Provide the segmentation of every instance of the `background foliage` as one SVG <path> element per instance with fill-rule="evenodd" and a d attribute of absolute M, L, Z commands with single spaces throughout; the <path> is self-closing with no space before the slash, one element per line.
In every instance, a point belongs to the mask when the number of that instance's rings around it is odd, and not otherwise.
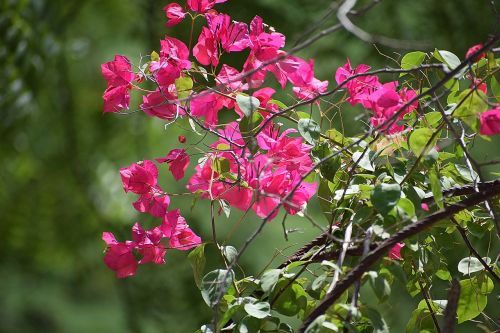
<path fill-rule="evenodd" d="M 209 310 L 203 303 L 193 280 L 186 253 L 167 254 L 168 265 L 160 267 L 141 267 L 141 277 L 118 281 L 102 262 L 103 243 L 100 238 L 102 230 L 121 231 L 137 217 L 121 187 L 117 169 L 140 159 L 163 155 L 177 144 L 177 135 L 185 134 L 182 128 L 170 127 L 166 131 L 161 122 L 138 113 L 130 116 L 103 115 L 101 97 L 105 84 L 100 75 L 100 64 L 111 59 L 115 53 L 122 53 L 136 60 L 137 49 L 146 54 L 158 47 L 157 42 L 166 32 L 162 8 L 167 3 L 158 0 L 120 1 L 0 0 L 0 139 L 0 261 L 0 332 L 191 332 L 209 319 Z M 495 23 L 490 1 L 385 0 L 356 22 L 369 31 L 401 38 L 430 41 L 431 45 L 463 55 L 469 46 L 484 41 Z M 257 14 L 287 36 L 289 46 L 327 9 L 331 2 L 324 0 L 233 0 L 219 7 L 235 19 L 248 21 Z M 315 58 L 318 78 L 331 80 L 335 69 L 344 63 L 347 55 L 355 63 L 363 62 L 371 65 L 392 64 L 388 56 L 398 56 L 390 50 L 377 49 L 341 32 L 324 39 L 302 52 L 301 56 Z M 288 248 L 286 255 L 315 233 L 305 222 L 289 219 L 289 227 L 300 229 L 285 242 L 279 221 L 269 226 L 243 258 L 243 263 L 254 272 L 259 271 L 276 256 L 275 265 L 284 257 L 275 250 Z M 199 235 L 207 237 L 210 227 L 206 216 L 207 202 L 199 203 L 189 215 L 191 200 L 174 199 Z M 393 305 L 384 311 L 389 325 L 397 332 L 401 332 L 417 302 L 409 298 L 406 303 Z M 478 144 L 473 153 L 480 158 L 495 159 L 493 147 L 498 147 L 499 139 L 495 138 L 487 146 Z M 232 243 L 238 245 L 255 226 L 250 219 L 238 228 Z M 222 215 L 218 221 L 222 236 L 236 225 L 239 215 L 234 213 L 229 222 Z M 184 192 L 183 184 L 164 178 L 162 186 L 170 192 Z M 352 114 L 345 114 L 348 129 L 358 126 L 353 120 L 358 111 L 353 109 Z M 473 239 L 478 250 L 486 250 L 489 239 Z M 450 252 L 450 267 L 467 254 Z M 186 38 L 183 25 L 173 29 L 173 34 Z M 395 285 L 392 293 L 403 287 Z"/>

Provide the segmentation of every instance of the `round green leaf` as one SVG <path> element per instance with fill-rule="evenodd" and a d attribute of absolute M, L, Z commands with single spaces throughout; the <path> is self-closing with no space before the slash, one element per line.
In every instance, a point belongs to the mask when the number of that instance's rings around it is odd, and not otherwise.
<path fill-rule="evenodd" d="M 412 52 L 405 54 L 401 60 L 401 68 L 404 69 L 409 69 L 417 67 L 422 64 L 422 63 L 425 59 L 426 55 L 426 53 L 419 51 L 414 51 L 416 52 Z"/>
<path fill-rule="evenodd" d="M 434 134 L 433 130 L 426 128 L 420 128 L 415 130 L 410 134 L 409 141 L 409 146 L 416 156 L 420 156 L 424 151 L 428 151 L 434 146 L 434 142 L 429 142 Z"/>
<path fill-rule="evenodd" d="M 190 77 L 186 76 L 187 77 L 180 77 L 175 80 L 175 85 L 177 92 L 178 98 L 181 99 L 188 97 L 193 87 L 193 81 Z"/>
<path fill-rule="evenodd" d="M 307 304 L 307 295 L 301 285 L 295 282 L 288 286 L 290 280 L 284 279 L 277 283 L 270 296 L 270 299 L 274 300 L 273 309 L 282 314 L 288 316 L 292 316 L 296 315 L 299 311 L 306 308 Z M 281 291 L 282 288 L 286 288 L 282 292 Z"/>
<path fill-rule="evenodd" d="M 458 271 L 464 274 L 467 274 L 477 272 L 485 269 L 484 267 L 478 259 L 474 257 L 466 257 L 461 260 L 458 265 Z M 482 259 L 488 264 L 491 262 L 491 258 L 486 257 Z"/>
<path fill-rule="evenodd" d="M 270 315 L 270 306 L 268 302 L 259 302 L 254 304 L 252 303 L 248 303 L 244 305 L 244 308 L 247 313 L 251 316 L 260 319 L 262 319 Z"/>
<path fill-rule="evenodd" d="M 228 262 L 228 263 L 232 263 L 234 261 L 238 254 L 238 252 L 236 248 L 232 246 L 223 246 L 222 249 L 221 249 L 224 256 Z"/>
<path fill-rule="evenodd" d="M 447 65 L 452 70 L 459 66 L 461 62 L 459 58 L 454 54 L 451 52 L 444 50 L 437 50 L 437 48 L 434 52 L 434 57 L 443 63 Z"/>
<path fill-rule="evenodd" d="M 196 285 L 200 288 L 201 288 L 201 283 L 203 272 L 205 265 L 206 261 L 204 253 L 204 250 L 205 244 L 201 244 L 190 252 L 188 256 L 188 260 L 189 260 L 193 270 L 193 273 Z"/>
<path fill-rule="evenodd" d="M 217 269 L 206 274 L 203 278 L 201 284 L 201 293 L 204 300 L 208 306 L 212 307 L 216 305 L 229 288 L 233 281 L 233 272 L 223 269 Z"/>
<path fill-rule="evenodd" d="M 236 96 L 236 101 L 239 107 L 246 117 L 248 117 L 255 112 L 258 108 L 260 104 L 260 101 L 255 97 L 240 94 Z"/>
<path fill-rule="evenodd" d="M 387 215 L 397 204 L 401 196 L 401 187 L 397 184 L 387 184 L 383 183 L 376 186 L 371 196 L 371 200 L 373 204 L 382 215 Z"/>
<path fill-rule="evenodd" d="M 486 308 L 487 302 L 487 294 L 491 292 L 493 288 L 493 282 L 487 277 L 485 276 L 480 279 L 474 278 L 460 281 L 460 294 L 458 303 L 457 314 L 459 324 L 476 317 Z"/>
<path fill-rule="evenodd" d="M 308 143 L 313 144 L 319 139 L 320 135 L 320 127 L 314 120 L 310 119 L 300 119 L 298 122 L 298 130 L 299 132 L 304 138 Z"/>
<path fill-rule="evenodd" d="M 273 269 L 266 271 L 262 276 L 260 280 L 262 290 L 265 292 L 271 291 L 274 287 L 279 279 L 280 276 L 282 271 L 279 269 Z"/>

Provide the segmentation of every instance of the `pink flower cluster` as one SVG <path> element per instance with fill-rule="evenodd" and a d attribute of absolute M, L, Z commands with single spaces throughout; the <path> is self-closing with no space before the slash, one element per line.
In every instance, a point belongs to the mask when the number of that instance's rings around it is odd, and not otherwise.
<path fill-rule="evenodd" d="M 371 118 L 371 122 L 374 127 L 382 126 L 381 129 L 384 133 L 391 134 L 397 133 L 402 131 L 406 128 L 397 122 L 403 119 L 404 115 L 413 111 L 418 107 L 418 101 L 414 101 L 399 114 L 396 121 L 391 124 L 384 125 L 392 118 L 394 114 L 400 111 L 404 105 L 417 96 L 415 91 L 404 87 L 397 90 L 398 86 L 398 81 L 390 82 L 383 84 L 379 81 L 378 77 L 371 75 L 365 75 L 370 69 L 369 65 L 362 64 L 353 69 L 348 58 L 347 64 L 337 69 L 335 77 L 336 81 L 339 85 L 344 84 L 349 94 L 347 101 L 352 105 L 360 104 L 365 108 L 372 110 L 374 114 Z M 354 78 L 348 79 L 354 76 Z"/>
<path fill-rule="evenodd" d="M 211 8 L 216 4 L 227 0 L 192 0 L 187 2 L 186 10 L 175 2 L 163 8 L 168 19 L 167 26 L 172 26 L 181 22 L 188 14 L 187 9 L 194 12 L 191 16 L 202 15 L 207 23 L 203 28 L 193 49 L 193 55 L 199 65 L 212 66 L 215 71 L 223 54 L 249 50 L 249 54 L 243 66 L 242 73 L 233 67 L 223 64 L 214 78 L 218 92 L 211 89 L 202 91 L 197 94 L 192 93 L 190 101 L 187 106 L 177 100 L 179 95 L 175 83 L 177 79 L 189 77 L 194 80 L 194 76 L 189 74 L 192 67 L 189 50 L 183 42 L 168 36 L 162 41 L 159 55 L 150 61 L 146 71 L 137 75 L 140 80 L 146 78 L 154 82 L 158 88 L 143 97 L 143 102 L 140 107 L 147 115 L 169 120 L 184 116 L 189 109 L 192 116 L 203 117 L 205 126 L 213 127 L 218 124 L 218 112 L 224 108 L 239 110 L 234 102 L 235 96 L 249 89 L 259 88 L 268 72 L 273 73 L 283 89 L 289 81 L 293 86 L 294 94 L 300 99 L 310 99 L 326 91 L 328 86 L 328 81 L 321 81 L 314 77 L 314 60 L 307 61 L 295 56 L 289 56 L 282 49 L 285 45 L 285 36 L 264 24 L 262 18 L 256 16 L 250 24 L 234 21 L 227 15 L 218 13 Z M 116 112 L 129 106 L 130 99 L 129 95 L 130 83 L 134 76 L 130 68 L 130 62 L 125 56 L 117 56 L 114 61 L 103 65 L 103 74 L 111 87 L 120 87 L 116 91 L 105 93 L 105 112 Z M 253 94 L 262 101 L 260 107 L 265 108 L 274 90 L 267 88 Z M 128 76 L 117 86 L 114 82 L 114 77 L 120 77 L 125 72 Z M 270 111 L 277 111 L 277 106 L 273 105 Z M 244 78 L 243 72 L 253 72 Z"/>
<path fill-rule="evenodd" d="M 122 168 L 120 172 L 125 192 L 131 192 L 139 195 L 139 199 L 132 204 L 137 211 L 148 213 L 155 217 L 162 219 L 162 224 L 146 231 L 138 222 L 132 228 L 132 241 L 118 242 L 112 233 L 104 231 L 102 238 L 107 245 L 104 261 L 109 268 L 116 272 L 117 277 L 122 278 L 135 274 L 138 265 L 151 262 L 157 264 L 165 263 L 164 257 L 168 248 L 183 250 L 187 250 L 200 244 L 201 240 L 189 227 L 179 210 L 167 211 L 170 201 L 169 196 L 164 193 L 158 184 L 158 169 L 152 161 L 147 160 L 142 162 L 133 164 L 127 168 Z M 170 152 L 166 159 L 169 163 L 173 173 L 183 169 L 186 157 L 185 152 Z M 179 162 L 183 165 L 175 165 Z"/>
<path fill-rule="evenodd" d="M 146 91 L 140 108 L 147 115 L 170 121 L 187 115 L 198 118 L 208 127 L 215 129 L 218 123 L 218 112 L 224 108 L 235 111 L 242 122 L 246 115 L 236 101 L 238 96 L 251 89 L 253 101 L 258 101 L 258 111 L 267 125 L 260 130 L 251 149 L 245 141 L 238 122 L 232 122 L 217 130 L 222 137 L 211 145 L 212 150 L 202 158 L 187 186 L 189 190 L 211 200 L 224 200 L 231 206 L 245 211 L 251 209 L 260 217 L 275 218 L 282 204 L 288 214 L 298 214 L 316 192 L 317 184 L 302 181 L 313 165 L 309 154 L 313 146 L 305 144 L 302 138 L 292 136 L 293 130 L 281 131 L 280 127 L 267 119 L 280 109 L 271 100 L 275 90 L 270 88 L 259 89 L 269 71 L 277 80 L 283 89 L 289 81 L 298 99 L 309 99 L 326 91 L 329 82 L 317 80 L 314 75 L 314 62 L 287 55 L 282 49 L 285 44 L 285 37 L 264 24 L 262 18 L 256 16 L 249 25 L 231 20 L 230 16 L 213 11 L 214 5 L 227 0 L 188 0 L 185 8 L 175 2 L 164 7 L 168 27 L 182 22 L 186 16 L 204 18 L 206 22 L 192 51 L 193 59 L 187 46 L 179 40 L 168 36 L 161 40 L 159 53 L 153 53 L 149 62 L 136 75 L 132 70 L 130 61 L 124 56 L 116 56 L 114 60 L 102 65 L 102 73 L 108 84 L 104 97 L 104 112 L 117 112 L 122 109 L 128 109 L 130 101 L 129 91 L 133 88 L 132 81 L 141 82 L 146 79 L 155 82 L 155 91 Z M 119 170 L 125 191 L 137 194 L 138 198 L 132 205 L 138 211 L 162 219 L 162 224 L 145 231 L 138 222 L 132 227 L 132 240 L 119 243 L 109 231 L 102 235 L 108 247 L 105 257 L 106 264 L 121 278 L 135 274 L 138 265 L 149 262 L 163 264 L 167 247 L 185 250 L 197 245 L 201 240 L 188 226 L 178 210 L 169 212 L 170 197 L 158 186 L 158 170 L 154 162 L 147 160 Z M 182 178 L 191 160 L 184 149 L 174 149 L 163 158 L 155 159 L 159 163 L 166 163 L 176 181 Z M 181 101 L 178 80 L 191 81 L 198 86 L 207 86 L 207 81 L 197 82 L 201 66 L 211 66 L 215 86 L 196 93 L 189 91 L 189 101 Z M 249 50 L 248 56 L 240 71 L 225 64 L 218 67 L 224 54 Z M 179 142 L 184 143 L 186 138 L 180 135 Z M 252 71 L 248 77 L 241 74 Z"/>
<path fill-rule="evenodd" d="M 304 143 L 302 138 L 289 137 L 295 130 L 289 129 L 280 133 L 280 127 L 271 123 L 262 130 L 257 136 L 257 145 L 259 149 L 256 153 L 252 153 L 247 149 L 240 149 L 235 144 L 244 145 L 244 141 L 238 127 L 238 123 L 230 123 L 220 133 L 226 138 L 230 138 L 232 143 L 225 139 L 220 139 L 211 146 L 220 150 L 217 152 L 207 154 L 205 162 L 196 167 L 196 172 L 189 181 L 187 187 L 193 193 L 199 192 L 205 198 L 217 198 L 225 200 L 231 206 L 244 211 L 251 209 L 260 217 L 274 218 L 277 214 L 279 205 L 283 204 L 287 213 L 294 215 L 301 211 L 316 192 L 317 184 L 304 182 L 302 178 L 313 166 L 309 153 L 312 147 Z M 223 174 L 219 174 L 220 168 L 216 167 L 223 162 L 228 163 L 228 167 Z M 228 147 L 227 151 L 221 150 L 220 147 Z"/>
<path fill-rule="evenodd" d="M 134 73 L 132 72 L 130 60 L 124 56 L 120 55 L 116 55 L 113 61 L 101 65 L 102 76 L 107 80 L 107 87 L 103 95 L 104 103 L 104 112 L 117 112 L 123 109 L 128 109 L 130 99 L 129 90 L 132 88 L 131 83 L 134 79 Z"/>

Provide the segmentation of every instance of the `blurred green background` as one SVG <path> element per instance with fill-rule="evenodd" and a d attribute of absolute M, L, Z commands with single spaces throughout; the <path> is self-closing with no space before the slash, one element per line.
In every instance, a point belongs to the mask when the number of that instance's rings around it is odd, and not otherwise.
<path fill-rule="evenodd" d="M 188 23 L 167 31 L 162 10 L 167 1 L 149 0 L 124 1 L 120 0 L 0 0 L 0 255 L 0 332 L 192 332 L 210 319 L 210 311 L 204 304 L 194 283 L 186 252 L 174 251 L 168 253 L 166 266 L 142 265 L 136 277 L 118 281 L 102 262 L 104 245 L 100 238 L 102 231 L 113 231 L 121 241 L 130 237 L 129 230 L 134 221 L 143 221 L 148 228 L 156 222 L 146 216 L 139 216 L 130 205 L 135 196 L 124 194 L 117 169 L 139 160 L 159 157 L 180 144 L 175 140 L 179 134 L 187 134 L 189 143 L 197 140 L 181 126 L 164 127 L 162 121 L 137 113 L 127 116 L 102 113 L 102 95 L 105 85 L 100 73 L 100 64 L 110 60 L 117 53 L 126 55 L 136 62 L 144 55 L 159 47 L 159 41 L 166 33 L 187 40 Z M 427 40 L 433 46 L 451 51 L 462 57 L 469 46 L 484 41 L 495 24 L 490 1 L 384 0 L 356 22 L 369 31 L 410 40 Z M 288 37 L 288 45 L 292 45 L 310 25 L 321 17 L 331 2 L 324 0 L 231 0 L 216 8 L 231 15 L 235 20 L 248 21 L 256 14 Z M 323 39 L 298 55 L 316 58 L 316 70 L 318 78 L 331 80 L 337 67 L 343 64 L 348 55 L 355 64 L 362 62 L 372 65 L 395 65 L 371 46 L 358 41 L 343 31 Z M 289 219 L 288 227 L 300 229 L 285 242 L 278 219 L 269 225 L 241 260 L 247 274 L 256 274 L 277 255 L 274 264 L 281 262 L 282 256 L 276 251 L 289 247 L 286 254 L 319 232 L 302 220 Z M 190 212 L 191 199 L 175 197 L 170 207 L 180 207 L 193 229 L 206 239 L 210 239 L 210 222 L 206 213 L 209 206 L 202 201 Z M 401 332 L 417 300 L 409 299 L 403 304 L 390 303 L 384 311 L 394 332 Z M 239 247 L 259 221 L 252 215 L 240 225 L 228 244 Z M 217 222 L 221 241 L 242 215 L 234 210 L 229 221 L 222 215 Z M 186 180 L 176 183 L 163 167 L 161 185 L 169 192 L 183 192 Z M 481 159 L 492 159 L 494 151 L 479 144 L 474 153 Z M 211 248 L 208 269 L 221 265 Z M 486 250 L 489 241 L 473 239 L 479 250 Z M 393 57 L 399 57 L 393 50 L 381 48 L 380 52 Z M 450 262 L 455 263 L 467 253 L 457 253 Z M 353 117 L 347 114 L 349 128 Z M 497 138 L 490 144 L 499 147 Z M 324 27 L 334 23 L 331 17 Z M 233 65 L 242 66 L 239 58 Z M 313 214 L 316 202 L 311 202 Z"/>

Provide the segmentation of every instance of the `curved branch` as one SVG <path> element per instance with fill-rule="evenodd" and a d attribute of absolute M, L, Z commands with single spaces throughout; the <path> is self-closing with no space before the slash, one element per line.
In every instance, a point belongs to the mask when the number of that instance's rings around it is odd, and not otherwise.
<path fill-rule="evenodd" d="M 372 251 L 340 281 L 331 293 L 327 294 L 323 300 L 310 314 L 304 321 L 298 332 L 304 333 L 308 326 L 319 316 L 326 312 L 329 307 L 339 298 L 341 294 L 345 291 L 357 280 L 378 260 L 386 254 L 386 252 L 396 244 L 427 229 L 443 219 L 448 218 L 461 211 L 470 207 L 481 203 L 500 194 L 500 182 L 495 182 L 491 187 L 479 193 L 474 193 L 468 198 L 442 209 L 431 215 L 417 222 L 407 226 L 380 244 L 376 249 Z"/>

